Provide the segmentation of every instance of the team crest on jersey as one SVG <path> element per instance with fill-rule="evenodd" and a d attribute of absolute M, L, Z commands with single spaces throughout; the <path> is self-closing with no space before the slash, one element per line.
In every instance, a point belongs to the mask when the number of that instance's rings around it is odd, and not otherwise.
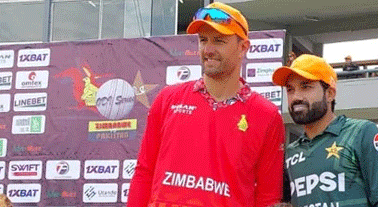
<path fill-rule="evenodd" d="M 374 139 L 373 143 L 376 150 L 378 151 L 378 134 L 376 134 L 374 138 Z"/>
<path fill-rule="evenodd" d="M 340 147 L 336 145 L 336 142 L 334 142 L 331 147 L 325 149 L 328 153 L 326 160 L 327 159 L 333 156 L 334 156 L 339 159 L 340 158 L 339 153 L 340 150 L 345 149 L 342 147 Z"/>
<path fill-rule="evenodd" d="M 248 129 L 248 123 L 246 119 L 246 115 L 241 115 L 241 118 L 237 125 L 239 129 L 240 130 L 244 132 Z"/>

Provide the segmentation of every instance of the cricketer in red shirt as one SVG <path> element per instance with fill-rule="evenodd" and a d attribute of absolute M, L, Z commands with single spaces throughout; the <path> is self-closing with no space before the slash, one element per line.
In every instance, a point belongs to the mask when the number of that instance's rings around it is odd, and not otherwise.
<path fill-rule="evenodd" d="M 222 3 L 216 2 L 197 12 L 194 20 L 188 28 L 188 33 L 199 33 L 199 51 L 203 67 L 204 77 L 199 80 L 164 88 L 156 98 L 149 111 L 145 133 L 142 141 L 135 173 L 131 185 L 128 201 L 128 207 L 195 207 L 199 206 L 208 207 L 264 207 L 280 202 L 282 192 L 284 125 L 277 107 L 257 93 L 253 92 L 240 76 L 241 63 L 250 44 L 247 35 L 248 25 L 244 17 L 235 9 Z M 224 22 L 218 20 L 223 18 Z"/>

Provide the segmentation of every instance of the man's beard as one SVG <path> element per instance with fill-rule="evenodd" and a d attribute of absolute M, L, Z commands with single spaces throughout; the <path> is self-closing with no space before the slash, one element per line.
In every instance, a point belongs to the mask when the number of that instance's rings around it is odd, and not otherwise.
<path fill-rule="evenodd" d="M 296 124 L 305 125 L 313 123 L 319 120 L 324 117 L 327 112 L 327 103 L 324 95 L 322 101 L 315 102 L 310 106 L 308 102 L 300 101 L 296 101 L 292 103 L 289 112 L 293 120 Z M 302 111 L 296 112 L 293 111 L 293 106 L 298 104 L 302 104 L 307 105 L 308 109 L 307 113 Z"/>

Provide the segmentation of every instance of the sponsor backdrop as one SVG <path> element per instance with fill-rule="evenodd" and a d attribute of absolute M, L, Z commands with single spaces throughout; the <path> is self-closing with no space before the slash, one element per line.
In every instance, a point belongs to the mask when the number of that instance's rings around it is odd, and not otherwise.
<path fill-rule="evenodd" d="M 129 39 L 102 40 L 96 41 L 0 46 L 0 193 L 6 193 L 16 206 L 124 206 L 127 201 L 130 180 L 133 176 L 139 147 L 145 125 L 146 116 L 155 96 L 163 87 L 201 78 L 202 70 L 198 56 L 196 35 L 180 35 L 174 36 Z M 243 63 L 241 74 L 254 90 L 281 107 L 282 90 L 271 83 L 271 76 L 274 69 L 282 64 L 283 53 L 284 31 L 250 32 L 251 46 Z"/>

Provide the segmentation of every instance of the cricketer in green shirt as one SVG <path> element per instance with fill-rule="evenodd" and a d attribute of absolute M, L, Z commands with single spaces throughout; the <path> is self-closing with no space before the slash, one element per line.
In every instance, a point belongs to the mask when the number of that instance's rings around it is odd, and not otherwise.
<path fill-rule="evenodd" d="M 308 139 L 304 134 L 298 139 L 286 147 L 285 165 L 290 179 L 291 197 L 292 205 L 296 207 L 347 207 L 378 206 L 378 129 L 375 123 L 365 120 L 351 119 L 344 116 L 338 116 L 325 130 L 325 131 L 312 139 Z"/>

